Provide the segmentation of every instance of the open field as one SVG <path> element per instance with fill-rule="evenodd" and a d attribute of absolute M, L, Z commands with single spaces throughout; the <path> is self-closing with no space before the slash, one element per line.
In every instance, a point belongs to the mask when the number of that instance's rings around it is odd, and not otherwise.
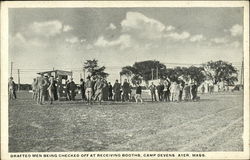
<path fill-rule="evenodd" d="M 88 107 L 80 101 L 68 102 L 56 102 L 52 105 L 37 105 L 31 98 L 31 93 L 26 92 L 22 92 L 17 95 L 18 99 L 10 102 L 9 107 L 9 152 L 23 152 L 82 151 L 243 151 L 243 145 L 242 135 L 243 131 L 243 92 L 226 93 L 222 93 L 211 95 L 206 94 L 200 95 L 201 99 L 199 102 L 179 102 L 181 103 L 145 102 L 144 104 L 126 103 L 116 103 L 107 102 L 103 105 L 95 105 Z"/>

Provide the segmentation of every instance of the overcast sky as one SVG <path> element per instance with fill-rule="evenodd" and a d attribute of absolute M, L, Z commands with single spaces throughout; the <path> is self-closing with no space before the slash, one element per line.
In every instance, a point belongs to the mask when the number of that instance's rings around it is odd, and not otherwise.
<path fill-rule="evenodd" d="M 9 62 L 14 61 L 14 79 L 17 80 L 16 75 L 16 69 L 21 69 L 21 83 L 30 83 L 36 72 L 48 69 L 53 69 L 80 70 L 83 65 L 83 60 L 96 58 L 101 64 L 107 66 L 107 71 L 110 75 L 109 80 L 113 81 L 114 79 L 119 78 L 119 72 L 122 66 L 131 65 L 136 61 L 149 60 L 158 60 L 164 63 L 191 63 L 198 64 L 213 60 L 223 60 L 234 63 L 242 61 L 242 42 L 243 8 L 104 8 L 50 9 L 9 9 Z M 75 71 L 74 77 L 78 80 L 80 72 Z"/>

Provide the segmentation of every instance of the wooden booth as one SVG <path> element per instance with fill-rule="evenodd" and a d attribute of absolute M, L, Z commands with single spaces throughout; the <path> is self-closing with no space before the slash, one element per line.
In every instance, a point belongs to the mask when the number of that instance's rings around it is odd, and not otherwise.
<path fill-rule="evenodd" d="M 43 76 L 47 75 L 49 77 L 53 76 L 55 78 L 57 85 L 57 90 L 59 100 L 61 98 L 65 98 L 67 97 L 66 88 L 66 83 L 67 79 L 71 78 L 72 76 L 72 72 L 68 71 L 58 70 L 51 70 L 53 71 L 48 71 L 36 73 Z"/>

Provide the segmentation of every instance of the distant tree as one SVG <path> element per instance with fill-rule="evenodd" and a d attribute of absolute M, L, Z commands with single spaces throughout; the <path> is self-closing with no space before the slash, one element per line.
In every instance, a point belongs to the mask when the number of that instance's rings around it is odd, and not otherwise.
<path fill-rule="evenodd" d="M 220 61 L 214 61 L 216 62 L 211 61 L 204 64 L 203 63 L 204 71 L 204 72 L 207 78 L 213 81 L 214 84 L 218 84 L 216 83 L 223 81 L 230 85 L 233 84 L 234 84 L 235 81 L 238 81 L 237 75 L 237 71 L 235 67 L 230 63 L 224 61 L 218 60 Z"/>
<path fill-rule="evenodd" d="M 198 85 L 199 85 L 205 81 L 206 77 L 204 73 L 204 69 L 203 67 L 199 67 L 191 66 L 192 67 L 188 67 L 186 71 L 185 75 L 192 79 L 196 81 Z"/>
<path fill-rule="evenodd" d="M 123 66 L 121 73 L 120 71 L 120 75 L 124 75 L 128 78 L 126 79 L 131 79 L 132 84 L 134 85 L 138 82 L 140 83 L 142 82 L 142 78 L 140 74 L 138 73 L 137 69 L 132 66 L 125 66 L 124 68 Z"/>
<path fill-rule="evenodd" d="M 199 85 L 205 80 L 205 76 L 203 72 L 203 67 L 198 67 L 193 66 L 189 67 L 181 67 L 171 68 L 167 68 L 165 74 L 164 72 L 164 77 L 168 77 L 171 81 L 178 81 L 180 77 L 186 81 L 189 81 L 191 79 L 195 80 L 198 84 Z"/>
<path fill-rule="evenodd" d="M 137 75 L 134 75 L 131 79 L 132 84 L 134 85 L 138 83 L 142 83 L 142 78 L 139 74 L 135 74 Z"/>
<path fill-rule="evenodd" d="M 96 76 L 96 75 L 100 76 L 104 78 L 106 78 L 109 74 L 103 71 L 106 69 L 105 66 L 99 67 L 98 64 L 98 60 L 94 59 L 92 60 L 86 60 L 84 63 L 84 67 L 82 68 L 86 69 L 87 69 L 87 70 L 91 75 L 92 76 Z"/>
<path fill-rule="evenodd" d="M 166 69 L 166 66 L 158 61 L 149 60 L 147 61 L 137 62 L 132 66 L 137 70 L 139 75 L 141 76 L 143 80 L 147 81 L 152 79 L 152 68 L 153 70 L 153 76 L 154 80 L 157 76 L 159 77 L 157 78 L 162 78 Z M 158 75 L 157 74 L 157 69 L 158 71 Z"/>
<path fill-rule="evenodd" d="M 123 66 L 121 73 L 120 71 L 120 75 L 124 75 L 128 77 L 126 78 L 128 78 L 139 73 L 137 72 L 139 71 L 135 70 L 137 69 L 131 66 L 125 66 L 124 68 Z"/>
<path fill-rule="evenodd" d="M 149 60 L 147 61 L 137 62 L 132 66 L 127 66 L 123 67 L 121 73 L 120 71 L 120 75 L 124 75 L 131 78 L 132 82 L 133 83 L 135 84 L 137 82 L 142 82 L 142 80 L 143 80 L 147 81 L 152 79 L 152 69 L 154 70 L 153 73 L 153 78 L 155 79 L 157 76 L 157 68 L 158 70 L 158 78 L 162 78 L 166 69 L 166 66 L 158 61 Z"/>

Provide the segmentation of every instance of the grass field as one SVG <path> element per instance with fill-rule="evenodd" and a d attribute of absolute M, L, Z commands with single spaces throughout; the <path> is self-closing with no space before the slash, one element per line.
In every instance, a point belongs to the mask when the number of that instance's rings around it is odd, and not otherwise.
<path fill-rule="evenodd" d="M 242 135 L 243 131 L 243 92 L 226 93 L 222 93 L 211 95 L 206 94 L 200 95 L 201 100 L 197 102 L 183 102 L 177 103 L 173 102 L 169 103 L 159 102 L 155 103 L 147 102 L 143 104 L 127 103 L 116 103 L 107 102 L 103 105 L 95 105 L 89 107 L 80 101 L 68 102 L 64 101 L 60 102 L 56 102 L 52 105 L 37 105 L 31 98 L 31 93 L 25 92 L 19 92 L 17 100 L 10 101 L 9 106 L 9 152 L 34 152 L 77 151 L 243 151 L 243 145 Z"/>

